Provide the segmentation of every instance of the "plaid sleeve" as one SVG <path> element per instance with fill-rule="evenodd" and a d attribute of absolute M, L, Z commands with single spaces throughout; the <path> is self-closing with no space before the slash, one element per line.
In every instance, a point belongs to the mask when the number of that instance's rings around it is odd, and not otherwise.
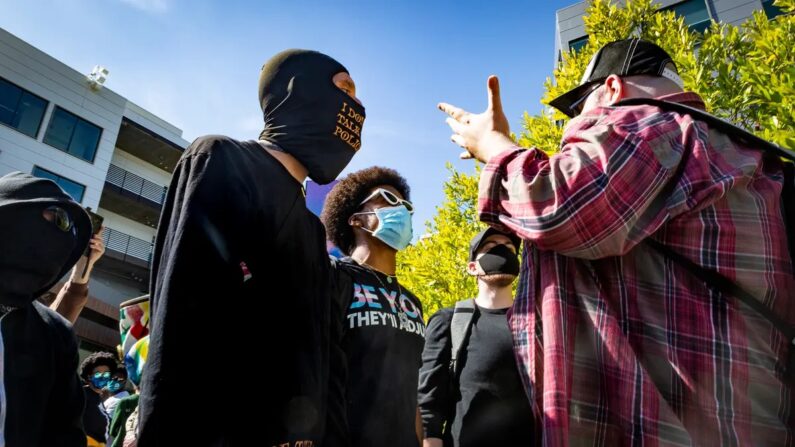
<path fill-rule="evenodd" d="M 595 119 L 581 119 L 571 123 L 562 142 L 561 151 L 550 157 L 538 149 L 506 151 L 490 160 L 484 168 L 479 185 L 479 211 L 481 220 L 491 225 L 513 232 L 544 250 L 551 250 L 569 256 L 592 259 L 624 254 L 636 244 L 659 228 L 667 218 L 665 199 L 657 197 L 681 159 L 681 148 L 670 143 L 673 139 L 659 134 L 660 128 L 652 125 L 618 126 Z"/>

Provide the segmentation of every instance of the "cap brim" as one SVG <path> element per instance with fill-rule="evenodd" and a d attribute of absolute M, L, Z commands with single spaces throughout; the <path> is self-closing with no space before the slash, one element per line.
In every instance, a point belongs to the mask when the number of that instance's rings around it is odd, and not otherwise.
<path fill-rule="evenodd" d="M 500 235 L 508 237 L 518 251 L 521 246 L 521 239 L 515 233 L 504 233 L 489 226 L 478 234 L 476 238 L 473 239 L 474 244 L 470 246 L 470 251 L 469 262 L 474 261 L 477 252 L 489 237 L 496 235 Z"/>
<path fill-rule="evenodd" d="M 578 115 L 578 111 L 573 108 L 594 84 L 601 81 L 595 80 L 593 81 L 587 82 L 561 95 L 549 102 L 549 105 L 557 109 L 566 115 L 572 118 Z"/>

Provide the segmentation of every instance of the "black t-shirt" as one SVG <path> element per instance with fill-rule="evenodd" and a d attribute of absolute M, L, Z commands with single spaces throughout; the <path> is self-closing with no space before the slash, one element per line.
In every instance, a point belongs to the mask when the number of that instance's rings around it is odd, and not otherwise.
<path fill-rule="evenodd" d="M 332 307 L 329 277 L 330 272 L 323 225 L 306 207 L 302 185 L 256 141 L 237 141 L 226 137 L 210 136 L 197 139 L 186 151 L 176 167 L 160 221 L 152 265 L 151 331 L 148 360 L 142 378 L 139 445 L 290 445 L 320 443 L 328 415 L 344 414 L 344 396 L 333 397 L 333 390 L 342 390 L 333 383 L 343 377 L 333 365 L 335 347 L 338 351 L 339 369 L 345 366 L 340 346 L 342 309 Z"/>
<path fill-rule="evenodd" d="M 517 370 L 511 335 L 507 323 L 507 309 L 487 309 L 479 307 L 473 318 L 471 331 L 460 357 L 460 375 L 458 392 L 451 390 L 449 368 L 451 344 L 450 328 L 453 312 L 452 308 L 444 309 L 431 317 L 428 324 L 419 392 L 422 417 L 427 436 L 442 438 L 443 423 L 450 423 L 450 435 L 445 442 L 456 447 L 515 446 L 533 445 L 533 417 L 529 402 Z"/>
<path fill-rule="evenodd" d="M 425 331 L 421 303 L 412 293 L 400 285 L 396 279 L 359 265 L 348 259 L 335 262 L 339 280 L 348 285 L 339 289 L 346 306 L 343 342 L 343 348 L 347 357 L 348 376 L 347 387 L 347 416 L 352 446 L 363 447 L 381 446 L 410 447 L 418 445 L 415 427 L 417 404 L 417 384 Z"/>

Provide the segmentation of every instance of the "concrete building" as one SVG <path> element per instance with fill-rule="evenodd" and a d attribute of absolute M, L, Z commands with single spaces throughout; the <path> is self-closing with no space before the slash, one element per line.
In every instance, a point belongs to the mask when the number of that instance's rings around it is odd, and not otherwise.
<path fill-rule="evenodd" d="M 95 268 L 91 279 L 89 303 L 75 327 L 81 342 L 81 350 L 112 349 L 119 343 L 118 320 L 118 303 L 147 293 L 153 239 L 162 204 L 175 164 L 188 144 L 182 137 L 181 130 L 109 89 L 92 87 L 87 76 L 0 28 L 0 166 L 0 176 L 16 170 L 53 179 L 75 199 L 104 217 L 106 253 Z M 60 283 L 52 291 L 60 290 Z"/>
<path fill-rule="evenodd" d="M 737 25 L 745 21 L 757 10 L 764 10 L 770 19 L 782 12 L 772 4 L 774 0 L 658 0 L 661 9 L 671 10 L 684 18 L 686 23 L 693 29 L 699 31 L 706 29 L 713 20 Z M 583 18 L 588 3 L 584 1 L 557 10 L 556 17 L 555 63 L 561 60 L 561 51 L 569 49 L 577 49 L 585 45 L 587 38 Z M 627 0 L 618 0 L 617 4 L 625 4 Z"/>

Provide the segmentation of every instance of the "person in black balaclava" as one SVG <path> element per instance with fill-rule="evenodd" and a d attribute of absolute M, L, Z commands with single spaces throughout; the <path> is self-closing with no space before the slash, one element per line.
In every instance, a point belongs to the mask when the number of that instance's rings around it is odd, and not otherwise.
<path fill-rule="evenodd" d="M 329 263 L 322 224 L 306 207 L 303 183 L 307 175 L 320 184 L 332 182 L 360 148 L 364 109 L 355 96 L 355 86 L 345 67 L 326 55 L 314 51 L 290 50 L 277 54 L 262 67 L 258 93 L 266 123 L 258 141 L 238 141 L 222 136 L 200 137 L 188 148 L 176 167 L 163 209 L 153 254 L 149 353 L 141 386 L 138 446 L 205 445 L 317 446 L 325 432 L 334 432 L 335 445 L 346 445 L 343 387 L 344 355 L 339 347 L 343 317 L 339 304 L 330 299 Z M 244 367 L 253 354 L 261 363 L 256 372 Z"/>
<path fill-rule="evenodd" d="M 64 446 L 86 446 L 86 437 L 82 429 L 83 393 L 77 373 L 78 354 L 76 337 L 70 325 L 65 319 L 36 300 L 70 270 L 85 250 L 92 233 L 90 220 L 86 212 L 52 181 L 17 172 L 0 178 L 0 444 L 9 447 Z"/>
<path fill-rule="evenodd" d="M 517 253 L 521 242 L 515 235 L 502 233 L 489 227 L 472 238 L 467 272 L 477 278 L 478 294 L 476 298 L 459 302 L 455 307 L 442 309 L 429 319 L 420 370 L 418 399 L 425 437 L 423 447 L 443 447 L 518 446 L 534 445 L 533 417 L 529 401 L 524 391 L 515 361 L 512 338 L 507 321 L 507 313 L 513 303 L 512 284 L 521 270 Z"/>

